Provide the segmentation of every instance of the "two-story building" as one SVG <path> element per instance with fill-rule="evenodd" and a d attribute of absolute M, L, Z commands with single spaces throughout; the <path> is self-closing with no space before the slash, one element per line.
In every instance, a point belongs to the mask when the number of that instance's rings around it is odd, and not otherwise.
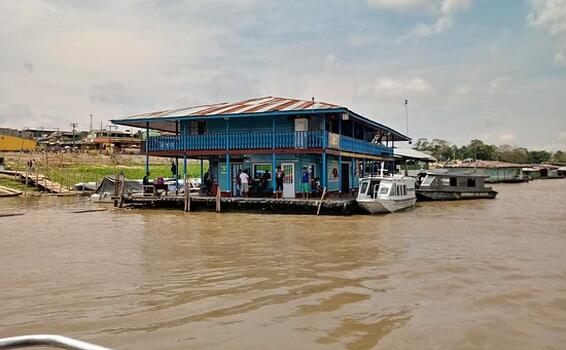
<path fill-rule="evenodd" d="M 146 155 L 168 157 L 185 160 L 184 171 L 188 159 L 208 160 L 210 173 L 223 195 L 228 196 L 235 194 L 236 176 L 239 170 L 247 169 L 252 177 L 257 179 L 268 172 L 269 185 L 265 192 L 270 193 L 275 186 L 274 172 L 279 165 L 285 171 L 284 197 L 294 197 L 300 193 L 302 167 L 310 169 L 312 177 L 318 180 L 321 186 L 331 192 L 349 192 L 357 187 L 359 178 L 370 173 L 377 173 L 380 162 L 389 162 L 386 167 L 393 168 L 394 157 L 393 148 L 396 141 L 410 141 L 408 137 L 380 123 L 356 113 L 345 107 L 323 102 L 280 98 L 270 96 L 231 103 L 219 103 L 136 115 L 111 121 L 116 124 L 132 127 L 144 128 L 148 136 L 150 130 L 157 130 L 170 135 L 147 138 L 145 149 Z M 145 166 L 149 169 L 149 165 L 147 157 Z"/>

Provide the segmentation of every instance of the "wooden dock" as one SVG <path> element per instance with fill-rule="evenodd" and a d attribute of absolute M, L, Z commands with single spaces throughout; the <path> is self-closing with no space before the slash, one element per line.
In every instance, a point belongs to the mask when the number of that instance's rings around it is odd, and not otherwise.
<path fill-rule="evenodd" d="M 1 174 L 14 178 L 23 183 L 27 183 L 31 187 L 37 187 L 42 190 L 52 193 L 61 194 L 69 194 L 72 192 L 61 184 L 53 181 L 49 179 L 46 175 L 38 173 L 32 173 L 16 171 L 8 170 L 1 170 L 0 173 Z"/>
<path fill-rule="evenodd" d="M 266 197 L 250 198 L 232 197 L 219 197 L 221 211 L 248 211 L 272 213 L 281 213 L 308 214 L 312 215 L 316 214 L 320 203 L 321 214 L 348 215 L 360 211 L 354 198 L 334 198 L 321 201 L 318 199 L 272 198 Z M 142 207 L 175 208 L 183 209 L 185 200 L 183 195 L 154 196 L 144 195 L 137 195 L 124 198 L 124 202 L 125 206 Z M 215 211 L 218 198 L 211 196 L 198 196 L 190 195 L 190 202 L 191 211 L 196 210 L 204 210 Z M 114 199 L 118 200 L 119 196 Z"/>

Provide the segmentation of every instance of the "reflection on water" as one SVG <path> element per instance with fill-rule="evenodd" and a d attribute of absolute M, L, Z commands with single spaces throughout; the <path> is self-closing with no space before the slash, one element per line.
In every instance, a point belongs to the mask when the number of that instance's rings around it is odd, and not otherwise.
<path fill-rule="evenodd" d="M 44 198 L 38 199 L 2 199 L 0 211 L 25 212 L 24 216 L 0 218 L 0 336 L 40 332 L 66 334 L 120 349 L 388 349 L 563 348 L 566 336 L 566 180 L 549 180 L 523 184 L 497 186 L 498 200 L 419 204 L 414 210 L 383 216 L 326 217 L 253 214 L 184 213 L 172 210 L 120 210 L 75 214 L 69 211 L 96 206 L 81 199 Z"/>

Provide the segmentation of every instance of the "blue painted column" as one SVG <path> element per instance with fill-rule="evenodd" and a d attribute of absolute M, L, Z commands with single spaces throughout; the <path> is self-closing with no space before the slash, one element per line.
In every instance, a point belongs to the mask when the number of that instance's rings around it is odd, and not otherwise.
<path fill-rule="evenodd" d="M 355 188 L 355 179 L 356 169 L 356 165 L 354 157 L 352 157 L 351 160 L 351 176 L 352 188 Z"/>
<path fill-rule="evenodd" d="M 323 138 L 322 145 L 323 143 L 322 156 L 322 185 L 323 189 L 328 187 L 327 186 L 327 153 L 326 155 L 327 143 L 326 122 L 326 115 L 323 115 Z"/>
<path fill-rule="evenodd" d="M 343 177 L 342 170 L 342 162 L 341 149 L 342 123 L 342 114 L 340 114 L 339 117 L 339 135 L 340 139 L 339 148 L 340 154 L 338 158 L 338 165 L 339 189 L 339 193 L 342 193 L 342 175 Z"/>
<path fill-rule="evenodd" d="M 145 165 L 145 169 L 146 175 L 149 171 L 149 122 L 146 122 L 146 135 L 145 150 L 146 154 Z"/>
<path fill-rule="evenodd" d="M 200 174 L 201 184 L 204 185 L 204 173 L 203 160 L 201 157 L 200 162 Z M 210 169 L 210 164 L 209 167 Z"/>
<path fill-rule="evenodd" d="M 275 116 L 272 116 L 272 147 L 273 151 L 272 156 L 272 169 L 271 176 L 272 178 L 271 183 L 273 194 L 275 194 L 276 188 L 276 181 L 275 177 L 276 171 L 276 167 L 275 140 L 275 135 L 276 125 Z"/>
<path fill-rule="evenodd" d="M 227 190 L 229 198 L 231 195 L 231 181 L 230 156 L 228 152 L 230 148 L 229 141 L 230 141 L 229 136 L 230 131 L 229 124 L 229 120 L 230 119 L 226 118 L 226 170 Z"/>
<path fill-rule="evenodd" d="M 179 158 L 177 155 L 175 158 L 175 166 L 176 168 L 175 181 L 176 188 L 178 191 L 179 187 L 179 175 L 178 177 L 179 169 Z M 179 136 L 179 121 L 175 121 L 176 133 L 177 138 L 176 143 L 177 143 L 176 147 L 176 151 L 177 151 L 181 148 L 181 144 Z"/>

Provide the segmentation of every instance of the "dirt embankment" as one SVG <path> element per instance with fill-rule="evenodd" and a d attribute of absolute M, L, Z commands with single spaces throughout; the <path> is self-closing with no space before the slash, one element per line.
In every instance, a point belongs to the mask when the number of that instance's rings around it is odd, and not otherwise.
<path fill-rule="evenodd" d="M 24 167 L 30 159 L 34 159 L 36 163 L 42 165 L 47 163 L 51 167 L 64 167 L 76 165 L 111 166 L 137 166 L 145 164 L 145 155 L 140 155 L 118 154 L 108 155 L 95 152 L 69 153 L 35 152 L 27 153 L 11 152 L 3 153 L 6 164 L 16 168 L 20 168 Z M 171 163 L 169 158 L 150 157 L 150 163 L 153 165 L 162 165 Z"/>

